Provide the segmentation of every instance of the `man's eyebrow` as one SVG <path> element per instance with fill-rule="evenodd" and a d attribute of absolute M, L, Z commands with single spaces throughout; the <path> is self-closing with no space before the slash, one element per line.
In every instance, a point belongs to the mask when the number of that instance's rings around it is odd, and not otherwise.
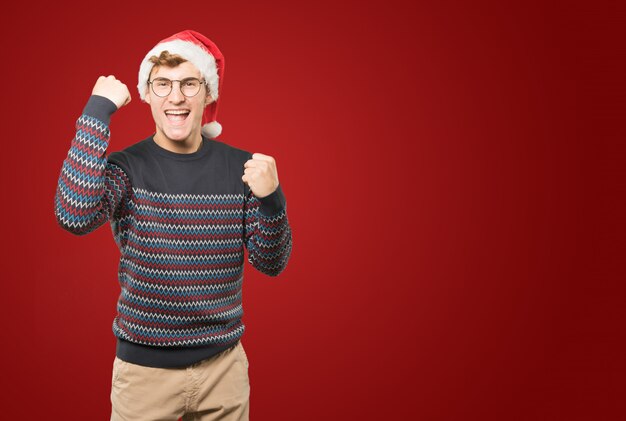
<path fill-rule="evenodd" d="M 168 77 L 164 76 L 154 76 L 154 79 L 159 78 L 163 78 L 173 80 L 177 80 L 194 79 L 202 79 L 202 76 L 189 76 L 183 77 L 179 79 L 172 79 Z"/>

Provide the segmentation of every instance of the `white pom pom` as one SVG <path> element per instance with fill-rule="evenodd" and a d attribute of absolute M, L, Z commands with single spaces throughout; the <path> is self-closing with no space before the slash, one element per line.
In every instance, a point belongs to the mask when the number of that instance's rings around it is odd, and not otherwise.
<path fill-rule="evenodd" d="M 208 138 L 213 139 L 217 137 L 221 134 L 222 130 L 222 128 L 221 124 L 216 121 L 213 121 L 202 126 L 202 134 Z"/>

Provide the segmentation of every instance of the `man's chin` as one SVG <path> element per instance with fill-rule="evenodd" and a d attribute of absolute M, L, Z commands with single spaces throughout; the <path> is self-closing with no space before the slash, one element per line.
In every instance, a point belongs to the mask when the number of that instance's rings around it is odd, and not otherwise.
<path fill-rule="evenodd" d="M 164 137 L 173 142 L 182 143 L 183 143 L 188 139 L 190 138 L 190 133 L 186 131 L 167 131 L 164 133 Z"/>

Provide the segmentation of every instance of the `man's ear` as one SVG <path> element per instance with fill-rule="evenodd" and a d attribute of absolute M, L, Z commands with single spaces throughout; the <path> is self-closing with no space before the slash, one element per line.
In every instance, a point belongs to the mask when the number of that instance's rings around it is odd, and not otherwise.
<path fill-rule="evenodd" d="M 150 104 L 151 99 L 150 94 L 149 87 L 146 87 L 145 94 L 144 98 L 145 97 L 144 101 L 149 104 Z"/>
<path fill-rule="evenodd" d="M 207 94 L 205 100 L 205 107 L 211 104 L 213 101 L 212 96 L 211 98 L 210 93 L 207 92 Z"/>

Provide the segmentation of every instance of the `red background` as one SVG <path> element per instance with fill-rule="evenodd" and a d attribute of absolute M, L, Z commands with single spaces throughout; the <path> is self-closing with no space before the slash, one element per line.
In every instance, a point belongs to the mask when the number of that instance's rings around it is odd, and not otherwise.
<path fill-rule="evenodd" d="M 115 343 L 111 328 L 119 287 L 116 279 L 118 252 L 108 225 L 85 237 L 75 237 L 57 227 L 53 209 L 57 179 L 74 133 L 74 124 L 98 76 L 113 74 L 129 86 L 134 101 L 113 117 L 110 153 L 151 135 L 154 128 L 148 106 L 141 103 L 135 89 L 140 60 L 156 42 L 182 29 L 196 29 L 213 39 L 227 57 L 219 116 L 225 130 L 219 139 L 240 148 L 274 156 L 287 201 L 295 246 L 287 270 L 277 279 L 266 277 L 246 263 L 244 298 L 246 333 L 243 340 L 250 358 L 251 410 L 253 420 L 626 420 L 625 308 L 625 245 L 624 114 L 626 110 L 626 8 L 622 2 L 545 2 L 455 1 L 421 2 L 392 0 L 375 3 L 325 0 L 314 2 L 112 2 L 54 7 L 19 1 L 5 7 L 2 28 L 3 249 L 2 336 L 3 414 L 35 419 L 108 419 L 111 372 Z"/>

